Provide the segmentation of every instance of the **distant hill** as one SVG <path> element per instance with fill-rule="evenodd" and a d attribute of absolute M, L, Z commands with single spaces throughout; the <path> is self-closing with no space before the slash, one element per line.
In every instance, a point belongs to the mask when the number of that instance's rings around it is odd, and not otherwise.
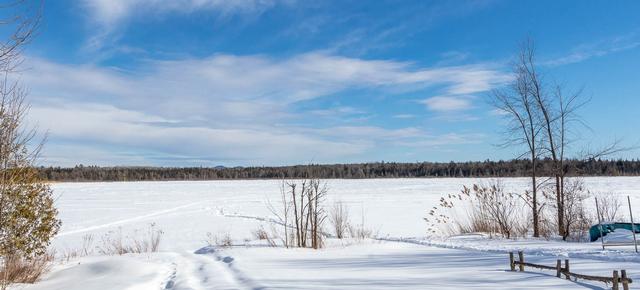
<path fill-rule="evenodd" d="M 232 179 L 270 179 L 314 177 L 323 178 L 344 178 L 349 179 L 372 178 L 414 178 L 437 177 L 514 177 L 527 176 L 530 169 L 530 162 L 525 160 L 487 161 L 477 162 L 455 162 L 443 163 L 425 162 L 409 163 L 383 162 L 348 164 L 317 164 L 273 167 L 230 167 L 218 166 L 211 168 L 199 167 L 104 167 L 79 165 L 71 168 L 53 167 L 39 167 L 41 177 L 51 181 L 150 181 L 173 180 L 209 180 Z M 570 160 L 566 162 L 566 169 L 570 176 L 640 176 L 640 160 Z M 539 169 L 541 177 L 549 174 L 552 163 L 548 160 L 541 160 Z"/>

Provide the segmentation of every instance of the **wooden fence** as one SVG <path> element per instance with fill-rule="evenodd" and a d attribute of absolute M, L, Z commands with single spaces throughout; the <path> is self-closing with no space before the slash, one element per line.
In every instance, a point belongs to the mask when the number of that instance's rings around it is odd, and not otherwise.
<path fill-rule="evenodd" d="M 510 269 L 512 271 L 516 271 L 516 267 L 517 265 L 520 272 L 524 271 L 526 266 L 546 270 L 555 270 L 558 278 L 564 276 L 569 281 L 573 276 L 576 280 L 580 279 L 604 282 L 605 283 L 612 283 L 612 290 L 619 290 L 619 284 L 622 284 L 624 290 L 628 290 L 631 283 L 632 283 L 632 279 L 627 277 L 626 270 L 621 270 L 619 273 L 618 270 L 614 270 L 611 276 L 595 276 L 579 274 L 570 271 L 570 264 L 568 259 L 564 259 L 564 267 L 563 267 L 560 259 L 557 260 L 555 266 L 548 266 L 525 262 L 523 251 L 518 251 L 518 260 L 515 260 L 513 251 L 509 253 Z"/>

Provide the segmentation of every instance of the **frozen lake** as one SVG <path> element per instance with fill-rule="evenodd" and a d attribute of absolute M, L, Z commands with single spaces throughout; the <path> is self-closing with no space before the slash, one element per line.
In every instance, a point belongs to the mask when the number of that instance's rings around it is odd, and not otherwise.
<path fill-rule="evenodd" d="M 281 180 L 227 180 L 221 181 L 130 182 L 108 183 L 58 183 L 53 185 L 63 225 L 61 232 L 54 244 L 58 247 L 69 247 L 79 242 L 83 234 L 91 233 L 98 234 L 121 228 L 123 231 L 143 228 L 150 223 L 156 223 L 171 243 L 164 243 L 163 247 L 170 249 L 193 249 L 201 246 L 207 232 L 216 233 L 230 233 L 234 239 L 251 238 L 251 231 L 257 227 L 255 221 L 239 218 L 231 218 L 227 215 L 241 215 L 257 217 L 274 217 L 268 208 L 267 203 L 278 204 Z M 493 179 L 453 178 L 430 178 L 426 179 L 387 179 L 327 180 L 329 191 L 326 204 L 330 205 L 336 200 L 342 201 L 349 206 L 352 220 L 360 223 L 363 216 L 365 225 L 377 231 L 381 236 L 402 237 L 424 236 L 426 226 L 423 219 L 428 209 L 437 204 L 441 196 L 459 192 L 463 185 L 471 185 L 475 183 L 488 183 Z M 640 177 L 591 177 L 584 179 L 587 188 L 594 193 L 610 192 L 625 198 L 630 195 L 633 203 L 640 209 Z M 511 190 L 522 191 L 528 188 L 528 178 L 503 178 L 502 182 Z M 621 212 L 627 213 L 626 206 Z"/>

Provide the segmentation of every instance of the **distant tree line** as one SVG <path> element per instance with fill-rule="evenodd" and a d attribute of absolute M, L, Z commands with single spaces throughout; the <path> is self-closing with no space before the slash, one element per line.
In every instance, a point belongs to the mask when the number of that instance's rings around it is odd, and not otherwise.
<path fill-rule="evenodd" d="M 507 161 L 455 162 L 443 163 L 426 162 L 412 163 L 383 162 L 350 164 L 317 164 L 275 167 L 217 167 L 213 168 L 207 167 L 105 167 L 80 165 L 68 168 L 58 167 L 39 167 L 41 178 L 51 181 L 79 182 L 84 181 L 140 181 L 249 179 L 316 178 L 332 179 L 337 178 L 351 179 L 374 178 L 412 178 L 435 177 L 521 177 L 530 175 L 531 161 L 518 159 Z M 640 176 L 640 159 L 632 160 L 614 160 L 592 159 L 590 160 L 567 160 L 570 176 Z M 538 161 L 539 176 L 552 176 L 553 170 L 553 161 L 548 159 Z"/>

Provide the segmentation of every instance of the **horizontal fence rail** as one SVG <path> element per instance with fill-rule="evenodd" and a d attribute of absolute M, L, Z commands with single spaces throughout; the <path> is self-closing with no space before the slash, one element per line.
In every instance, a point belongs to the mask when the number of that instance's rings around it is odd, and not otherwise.
<path fill-rule="evenodd" d="M 529 267 L 547 270 L 556 270 L 556 277 L 560 278 L 563 276 L 569 281 L 573 276 L 576 280 L 579 279 L 597 281 L 607 283 L 612 283 L 612 290 L 619 290 L 619 284 L 622 284 L 624 290 L 628 290 L 631 283 L 633 282 L 632 279 L 627 277 L 626 270 L 614 270 L 611 276 L 599 276 L 587 275 L 571 272 L 570 267 L 569 259 L 564 259 L 564 267 L 562 267 L 562 261 L 558 259 L 555 266 L 549 266 L 525 262 L 523 251 L 518 251 L 518 260 L 515 259 L 513 251 L 509 253 L 510 271 L 516 271 L 516 265 L 520 272 L 525 271 L 525 267 Z"/>

